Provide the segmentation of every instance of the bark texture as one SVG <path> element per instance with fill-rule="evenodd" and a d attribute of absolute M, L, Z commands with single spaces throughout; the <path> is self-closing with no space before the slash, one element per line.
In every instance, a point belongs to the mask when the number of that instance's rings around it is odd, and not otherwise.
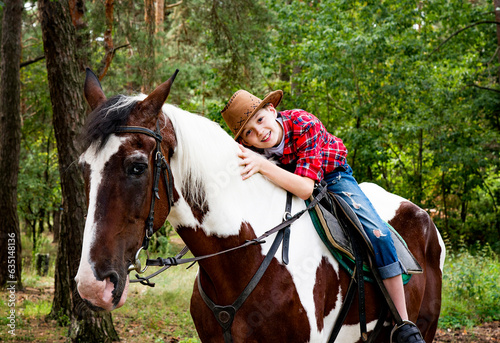
<path fill-rule="evenodd" d="M 20 70 L 22 19 L 23 1 L 19 0 L 5 1 L 2 25 L 0 100 L 0 226 L 0 287 L 13 284 L 15 280 L 19 289 L 22 287 L 21 280 L 21 250 L 19 222 L 17 211 L 17 188 L 20 152 L 21 130 L 20 97 Z"/>

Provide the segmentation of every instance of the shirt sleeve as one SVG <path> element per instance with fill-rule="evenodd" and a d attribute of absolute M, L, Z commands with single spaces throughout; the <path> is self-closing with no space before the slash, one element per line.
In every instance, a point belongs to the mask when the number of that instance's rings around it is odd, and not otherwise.
<path fill-rule="evenodd" d="M 323 177 L 321 147 L 320 141 L 321 129 L 321 125 L 315 125 L 313 118 L 301 116 L 302 129 L 300 130 L 301 134 L 296 138 L 296 149 L 297 159 L 295 173 L 296 174 L 310 178 L 316 181 L 320 181 Z"/>

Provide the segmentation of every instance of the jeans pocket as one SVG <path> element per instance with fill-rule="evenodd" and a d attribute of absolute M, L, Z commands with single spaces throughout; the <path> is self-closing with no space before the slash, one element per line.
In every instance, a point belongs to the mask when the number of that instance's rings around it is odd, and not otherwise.
<path fill-rule="evenodd" d="M 337 184 L 341 179 L 341 174 L 342 173 L 339 172 L 335 173 L 327 174 L 325 177 L 325 181 L 326 181 L 328 186 L 333 186 Z"/>

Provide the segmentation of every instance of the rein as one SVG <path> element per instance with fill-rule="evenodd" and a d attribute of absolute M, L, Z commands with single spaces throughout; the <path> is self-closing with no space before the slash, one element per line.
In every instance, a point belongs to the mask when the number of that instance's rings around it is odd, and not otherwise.
<path fill-rule="evenodd" d="M 287 212 L 285 212 L 284 221 L 278 225 L 277 225 L 260 236 L 254 239 L 245 241 L 243 244 L 216 253 L 190 258 L 186 258 L 184 259 L 175 257 L 151 259 L 147 259 L 147 266 L 172 266 L 189 263 L 193 263 L 226 253 L 252 245 L 265 243 L 264 239 L 273 234 L 289 226 L 298 219 L 306 212 L 310 210 L 326 195 L 327 188 L 323 186 L 319 193 L 306 208 L 298 212 L 292 216 Z"/>

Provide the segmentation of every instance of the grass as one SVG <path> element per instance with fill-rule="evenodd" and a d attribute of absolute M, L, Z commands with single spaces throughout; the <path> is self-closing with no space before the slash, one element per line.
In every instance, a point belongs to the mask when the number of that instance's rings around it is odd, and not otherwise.
<path fill-rule="evenodd" d="M 127 332 L 131 334 L 130 341 L 168 342 L 173 337 L 180 342 L 198 342 L 197 336 L 192 319 L 189 313 L 189 304 L 197 267 L 186 270 L 182 267 L 172 268 L 153 279 L 156 284 L 153 288 L 134 283 L 130 285 L 126 304 L 121 308 L 113 312 L 114 323 L 118 322 L 123 325 L 121 337 L 125 337 Z"/>
<path fill-rule="evenodd" d="M 467 249 L 461 248 L 456 252 L 450 252 L 447 258 L 443 280 L 443 299 L 439 327 L 444 328 L 472 327 L 481 323 L 500 320 L 500 261 L 498 256 L 493 253 L 489 246 L 481 247 L 477 245 L 474 254 Z"/>
<path fill-rule="evenodd" d="M 153 279 L 156 284 L 154 288 L 135 283 L 130 285 L 127 302 L 123 307 L 113 312 L 113 322 L 122 342 L 199 342 L 189 311 L 190 299 L 197 269 L 197 265 L 187 270 L 183 266 L 172 268 Z M 500 320 L 500 259 L 488 246 L 482 247 L 477 246 L 473 251 L 462 248 L 453 253 L 449 248 L 443 280 L 443 301 L 439 327 L 443 329 L 475 326 L 481 323 Z M 5 328 L 8 323 L 7 316 L 9 309 L 7 302 L 8 294 L 5 290 L 0 292 L 0 326 L 4 328 L 0 333 L 0 341 L 35 342 L 66 342 L 67 327 L 59 327 L 55 321 L 46 321 L 45 318 L 50 311 L 52 304 L 54 276 L 54 245 L 45 247 L 51 254 L 51 267 L 47 276 L 37 276 L 30 263 L 31 252 L 27 246 L 23 252 L 24 267 L 22 279 L 26 290 L 17 292 L 16 312 L 17 316 L 16 329 L 16 336 L 12 337 Z M 179 247 L 174 245 L 170 250 L 169 256 L 176 253 Z M 162 253 L 152 253 L 152 257 Z"/>

